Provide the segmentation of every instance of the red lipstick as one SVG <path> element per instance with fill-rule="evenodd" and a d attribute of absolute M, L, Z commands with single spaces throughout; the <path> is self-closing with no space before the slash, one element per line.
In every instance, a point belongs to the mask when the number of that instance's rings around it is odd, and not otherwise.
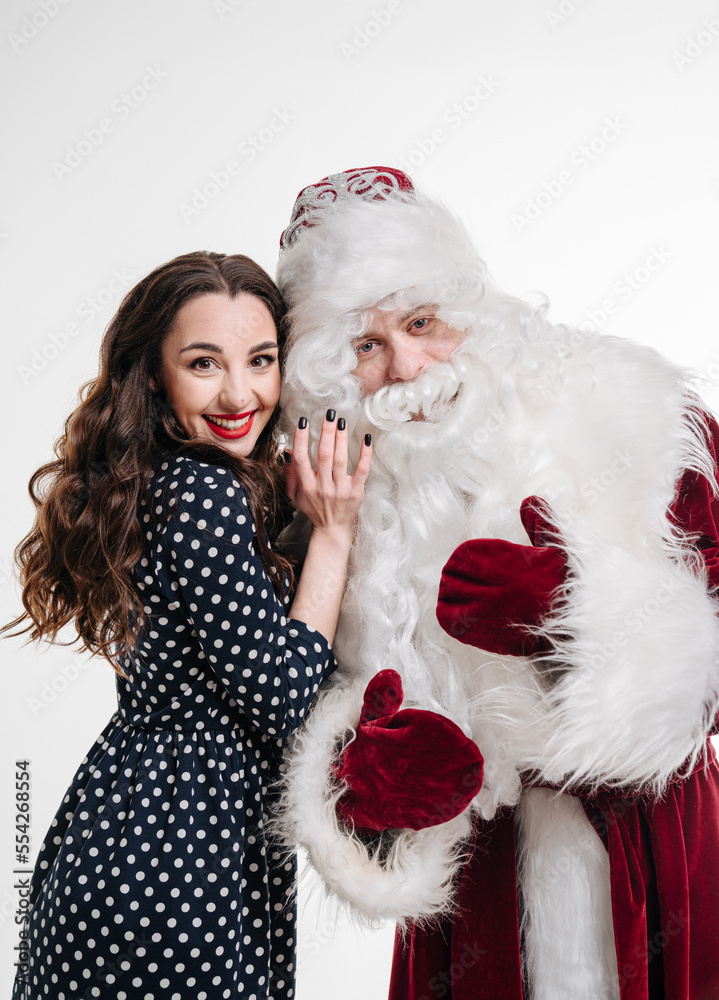
<path fill-rule="evenodd" d="M 254 416 L 256 411 L 254 410 L 241 414 L 204 414 L 202 415 L 208 427 L 218 436 L 224 439 L 237 439 L 246 436 L 252 428 Z M 235 422 L 241 420 L 245 421 L 241 426 L 234 428 L 225 427 L 215 422 L 219 420 Z"/>

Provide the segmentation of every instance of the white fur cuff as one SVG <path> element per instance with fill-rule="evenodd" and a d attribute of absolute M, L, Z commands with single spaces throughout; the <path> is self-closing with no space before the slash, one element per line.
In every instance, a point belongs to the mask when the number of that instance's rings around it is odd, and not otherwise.
<path fill-rule="evenodd" d="M 471 826 L 467 813 L 438 826 L 420 831 L 398 830 L 388 855 L 383 852 L 381 858 L 337 822 L 335 805 L 340 792 L 331 778 L 331 765 L 339 742 L 358 722 L 367 677 L 349 687 L 332 686 L 320 696 L 305 725 L 296 735 L 283 785 L 279 817 L 276 826 L 285 842 L 302 844 L 328 890 L 370 919 L 389 919 L 398 921 L 427 919 L 451 909 L 453 891 L 452 878 L 461 862 Z"/>

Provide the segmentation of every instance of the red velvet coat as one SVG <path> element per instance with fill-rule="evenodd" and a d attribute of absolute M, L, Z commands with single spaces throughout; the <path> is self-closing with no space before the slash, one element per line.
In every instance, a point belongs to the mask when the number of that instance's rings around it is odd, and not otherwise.
<path fill-rule="evenodd" d="M 719 993 L 719 865 L 716 860 L 719 842 L 719 768 L 711 750 L 709 761 L 688 778 L 671 785 L 661 802 L 605 795 L 584 801 L 585 811 L 609 850 L 614 923 L 622 1000 L 717 1000 Z M 407 936 L 397 935 L 389 1000 L 522 1000 L 515 865 L 514 816 L 508 809 L 490 823 L 478 822 L 457 892 L 455 914 L 428 930 L 413 927 Z M 492 902 L 477 906 L 478 899 Z"/>
<path fill-rule="evenodd" d="M 719 1000 L 719 766 L 709 743 L 705 758 L 689 776 L 671 783 L 661 801 L 612 793 L 583 798 L 584 810 L 609 853 L 612 906 L 622 1000 Z M 454 913 L 429 929 L 413 926 L 406 935 L 397 935 L 389 1000 L 523 1000 L 520 954 L 513 810 L 505 809 L 492 822 L 477 821 L 467 859 L 459 880 Z M 719 505 L 705 479 L 694 473 L 686 473 L 681 481 L 674 510 L 675 521 L 687 532 L 695 533 L 706 564 L 710 587 L 719 589 Z M 711 427 L 716 457 L 719 431 L 715 423 Z"/>

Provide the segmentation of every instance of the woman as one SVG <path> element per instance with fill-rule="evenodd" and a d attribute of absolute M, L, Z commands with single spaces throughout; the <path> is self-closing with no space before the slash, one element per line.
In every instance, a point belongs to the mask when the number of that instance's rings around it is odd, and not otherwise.
<path fill-rule="evenodd" d="M 306 561 L 290 608 L 291 566 L 269 543 L 283 526 L 286 505 L 273 433 L 278 415 L 284 306 L 271 278 L 247 257 L 190 253 L 156 269 L 129 293 L 103 338 L 99 376 L 86 389 L 56 448 L 57 460 L 38 470 L 29 484 L 38 510 L 34 528 L 18 549 L 25 613 L 9 626 L 51 640 L 70 622 L 87 650 L 107 656 L 117 672 L 118 710 L 79 769 L 40 852 L 33 880 L 29 926 L 29 968 L 18 972 L 14 998 L 138 1000 L 292 997 L 294 980 L 294 858 L 279 853 L 264 830 L 268 788 L 276 775 L 283 737 L 300 724 L 321 683 L 336 668 L 331 651 L 355 519 L 370 461 L 371 441 L 365 440 L 355 474 L 348 477 L 346 424 L 329 410 L 322 431 L 316 474 L 309 463 L 307 421 L 300 419 L 292 454 L 285 452 L 288 495 L 314 524 Z"/>

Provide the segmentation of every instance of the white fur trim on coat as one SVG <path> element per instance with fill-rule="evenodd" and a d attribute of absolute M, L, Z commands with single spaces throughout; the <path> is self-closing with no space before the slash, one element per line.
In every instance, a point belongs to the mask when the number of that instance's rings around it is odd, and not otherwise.
<path fill-rule="evenodd" d="M 586 816 L 579 799 L 545 789 L 528 789 L 523 794 L 518 807 L 518 865 L 523 908 L 524 965 L 532 986 L 529 1000 L 619 1000 L 619 981 L 611 899 L 608 853 Z"/>
<path fill-rule="evenodd" d="M 545 745 L 528 755 L 528 766 L 537 765 L 544 779 L 560 783 L 625 786 L 659 794 L 680 769 L 689 770 L 703 750 L 717 710 L 717 670 L 718 654 L 716 609 L 701 574 L 694 575 L 677 547 L 676 560 L 638 555 L 595 539 L 583 541 L 581 566 L 572 555 L 569 563 L 576 573 L 575 582 L 568 587 L 566 609 L 552 621 L 551 631 L 556 638 L 555 660 L 560 677 L 541 702 L 548 729 Z"/>
<path fill-rule="evenodd" d="M 553 447 L 575 453 L 580 490 L 536 489 L 551 505 L 571 573 L 554 613 L 542 629 L 555 645 L 546 662 L 530 661 L 528 673 L 515 669 L 512 680 L 489 691 L 485 714 L 501 714 L 506 738 L 515 749 L 517 766 L 560 785 L 609 786 L 660 795 L 668 782 L 689 769 L 703 752 L 719 706 L 719 633 L 716 600 L 708 591 L 705 568 L 691 541 L 674 529 L 669 513 L 682 471 L 695 468 L 712 482 L 715 472 L 696 404 L 682 389 L 676 370 L 652 351 L 609 339 L 590 347 L 586 356 L 598 381 L 591 406 L 575 404 L 573 424 L 559 431 Z M 567 422 L 572 415 L 571 394 L 563 408 Z M 474 736 L 482 747 L 481 723 Z"/>
<path fill-rule="evenodd" d="M 295 734 L 275 827 L 284 841 L 290 844 L 299 843 L 307 850 L 311 863 L 321 874 L 327 890 L 354 907 L 371 920 L 388 919 L 404 922 L 408 917 L 430 918 L 450 909 L 452 898 L 451 881 L 462 859 L 471 824 L 467 813 L 449 822 L 421 831 L 404 830 L 382 835 L 392 841 L 385 857 L 386 841 L 382 846 L 382 856 L 338 823 L 335 806 L 342 789 L 331 777 L 331 765 L 359 718 L 366 681 L 348 687 L 328 687 L 321 695 L 302 728 Z"/>

